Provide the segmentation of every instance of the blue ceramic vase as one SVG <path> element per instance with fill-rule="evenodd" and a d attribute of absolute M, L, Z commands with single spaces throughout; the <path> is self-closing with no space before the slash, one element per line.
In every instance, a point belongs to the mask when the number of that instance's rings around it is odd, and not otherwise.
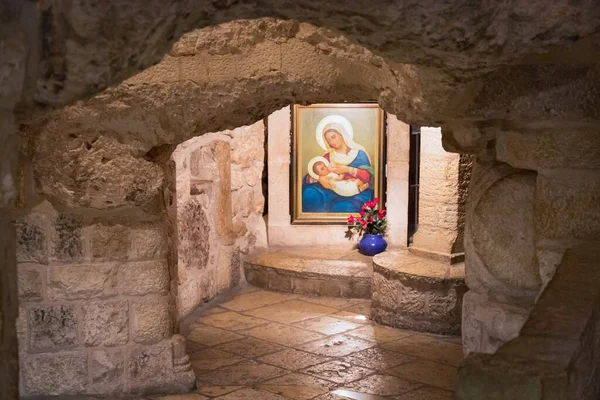
<path fill-rule="evenodd" d="M 387 243 L 382 235 L 365 234 L 359 242 L 359 248 L 361 253 L 369 256 L 373 256 L 383 252 L 387 247 Z"/>

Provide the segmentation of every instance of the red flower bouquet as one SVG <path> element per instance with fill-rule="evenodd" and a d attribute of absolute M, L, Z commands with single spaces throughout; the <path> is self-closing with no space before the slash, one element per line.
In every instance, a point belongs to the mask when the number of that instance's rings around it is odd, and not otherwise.
<path fill-rule="evenodd" d="M 387 229 L 386 209 L 378 209 L 379 203 L 379 198 L 374 198 L 374 199 L 363 204 L 359 213 L 360 217 L 349 216 L 348 221 L 349 231 L 358 233 L 359 237 L 365 234 L 380 235 L 384 235 Z"/>

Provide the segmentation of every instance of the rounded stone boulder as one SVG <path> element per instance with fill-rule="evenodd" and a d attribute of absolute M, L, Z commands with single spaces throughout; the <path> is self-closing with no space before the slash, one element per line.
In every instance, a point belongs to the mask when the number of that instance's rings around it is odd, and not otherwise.
<path fill-rule="evenodd" d="M 371 317 L 375 321 L 381 324 L 398 328 L 440 334 L 459 334 L 461 330 L 461 320 L 462 298 L 466 291 L 464 263 L 451 265 L 411 255 L 408 251 L 393 251 L 380 254 L 373 258 L 373 271 Z"/>

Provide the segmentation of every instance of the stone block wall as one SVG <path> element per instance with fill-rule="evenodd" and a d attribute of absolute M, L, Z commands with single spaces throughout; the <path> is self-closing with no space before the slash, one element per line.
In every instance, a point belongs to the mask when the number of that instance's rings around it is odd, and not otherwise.
<path fill-rule="evenodd" d="M 414 236 L 411 251 L 443 261 L 451 262 L 462 261 L 465 215 L 465 203 L 467 198 L 472 162 L 473 157 L 446 152 L 442 146 L 441 128 L 421 127 L 419 194 L 419 206 L 418 229 Z"/>
<path fill-rule="evenodd" d="M 169 293 L 169 273 L 167 259 L 167 238 L 163 220 L 157 216 L 146 215 L 123 217 L 117 212 L 101 212 L 89 210 L 57 210 L 48 202 L 42 202 L 28 213 L 16 216 L 14 222 L 17 243 L 19 311 L 18 330 L 21 377 L 21 394 L 25 396 L 136 393 L 148 391 L 161 385 L 167 390 L 181 390 L 193 383 L 193 374 L 183 368 L 179 377 L 173 366 L 187 362 L 173 356 L 181 346 L 173 335 L 172 302 Z M 157 354 L 151 361 L 146 361 L 148 354 Z"/>
<path fill-rule="evenodd" d="M 243 276 L 240 258 L 252 248 L 266 245 L 266 229 L 262 214 L 264 203 L 262 188 L 262 174 L 264 159 L 265 126 L 260 120 L 253 125 L 216 133 L 210 133 L 187 141 L 177 147 L 172 156 L 175 165 L 176 183 L 176 200 L 170 207 L 171 218 L 175 227 L 170 242 L 176 262 L 176 274 L 174 283 L 176 303 L 176 319 L 181 320 L 197 307 L 222 292 L 239 284 Z"/>

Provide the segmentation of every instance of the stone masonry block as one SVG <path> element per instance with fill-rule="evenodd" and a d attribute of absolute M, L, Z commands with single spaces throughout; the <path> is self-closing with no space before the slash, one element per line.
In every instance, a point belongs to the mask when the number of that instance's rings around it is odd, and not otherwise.
<path fill-rule="evenodd" d="M 157 260 L 159 261 L 135 262 L 130 262 L 119 266 L 118 275 L 118 279 L 119 293 L 127 295 L 141 295 L 149 293 L 166 293 L 169 289 L 169 275 L 168 266 L 166 260 Z"/>
<path fill-rule="evenodd" d="M 42 279 L 39 270 L 20 265 L 18 267 L 18 284 L 19 298 L 23 301 L 39 301 L 43 299 L 42 286 Z"/>
<path fill-rule="evenodd" d="M 94 301 L 83 304 L 81 309 L 82 321 L 81 335 L 84 346 L 112 346 L 123 345 L 128 342 L 129 332 L 128 324 L 129 320 L 128 314 L 129 310 L 129 306 L 127 300 L 118 300 L 114 301 Z"/>
<path fill-rule="evenodd" d="M 164 389 L 164 385 L 168 382 L 170 378 L 168 372 L 173 370 L 173 355 L 171 341 L 163 341 L 153 346 L 141 346 L 133 348 L 130 353 L 127 373 L 126 377 L 129 385 L 130 391 L 134 393 L 143 391 L 148 392 L 155 390 Z"/>
<path fill-rule="evenodd" d="M 29 333 L 27 317 L 27 310 L 22 307 L 19 307 L 19 312 L 18 317 L 16 321 L 16 328 L 18 343 L 18 348 L 19 352 L 24 352 L 28 351 L 29 347 Z"/>
<path fill-rule="evenodd" d="M 377 308 L 383 308 L 389 310 L 395 310 L 398 306 L 398 294 L 400 289 L 400 285 L 398 282 L 389 280 L 377 273 L 373 273 L 373 283 L 372 287 L 373 293 L 373 303 L 377 303 Z"/>
<path fill-rule="evenodd" d="M 127 259 L 130 242 L 129 230 L 127 227 L 117 223 L 99 222 L 94 225 L 91 241 L 92 258 L 96 260 L 123 260 Z"/>
<path fill-rule="evenodd" d="M 20 360 L 24 393 L 21 393 L 25 396 L 46 395 L 73 395 L 82 394 L 86 388 L 88 379 L 87 360 L 87 355 L 81 352 L 67 352 L 63 353 L 53 353 L 33 355 L 25 355 Z"/>
<path fill-rule="evenodd" d="M 164 258 L 167 252 L 167 239 L 166 234 L 161 222 L 157 223 L 148 223 L 142 224 L 131 229 L 130 234 L 130 240 L 129 259 L 134 260 L 148 260 Z"/>
<path fill-rule="evenodd" d="M 32 350 L 51 350 L 77 345 L 77 319 L 74 306 L 66 305 L 54 305 L 56 306 L 32 307 L 29 312 L 30 346 Z"/>
<path fill-rule="evenodd" d="M 600 219 L 598 215 L 598 205 L 600 201 L 600 174 L 596 171 L 573 170 L 569 173 L 553 174 L 549 173 L 539 174 L 536 182 L 535 195 L 535 213 L 536 231 L 541 238 L 562 240 L 569 239 L 596 240 L 600 239 Z"/>
<path fill-rule="evenodd" d="M 115 394 L 123 392 L 124 378 L 124 352 L 121 350 L 105 351 L 107 350 L 93 351 L 89 356 L 89 364 L 91 384 L 88 392 L 95 394 Z"/>
<path fill-rule="evenodd" d="M 48 298 L 52 300 L 64 300 L 87 299 L 110 296 L 116 294 L 116 276 L 117 268 L 115 264 L 93 264 L 89 265 L 81 265 L 50 267 L 47 272 L 48 276 L 47 288 L 48 292 Z"/>
<path fill-rule="evenodd" d="M 172 332 L 172 326 L 171 309 L 168 296 L 146 296 L 132 300 L 131 326 L 132 330 L 132 339 L 137 343 L 152 344 L 170 336 Z"/>
<path fill-rule="evenodd" d="M 17 244 L 17 260 L 20 262 L 30 262 L 47 264 L 48 260 L 46 216 L 40 213 L 32 213 L 15 221 Z"/>
<path fill-rule="evenodd" d="M 84 256 L 83 221 L 83 216 L 60 213 L 54 220 L 54 231 L 51 238 L 51 255 L 53 260 L 74 261 L 82 260 Z"/>

